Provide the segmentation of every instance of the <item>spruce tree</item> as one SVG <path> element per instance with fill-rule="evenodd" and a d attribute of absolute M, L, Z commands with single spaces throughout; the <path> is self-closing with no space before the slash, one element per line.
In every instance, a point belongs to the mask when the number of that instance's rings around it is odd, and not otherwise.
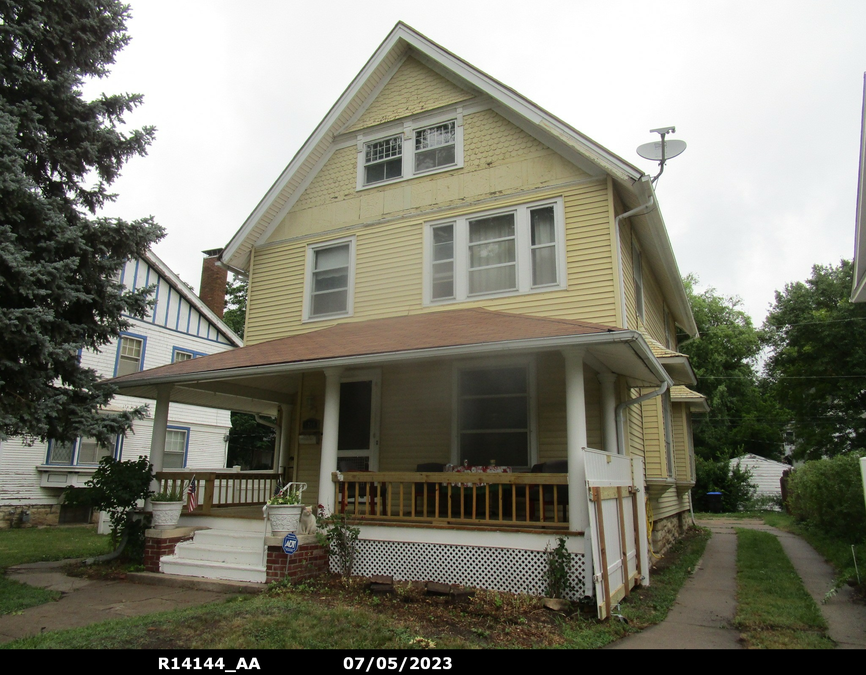
<path fill-rule="evenodd" d="M 163 230 L 148 217 L 132 222 L 99 216 L 100 208 L 115 197 L 107 190 L 128 158 L 145 154 L 155 129 L 123 130 L 123 117 L 143 101 L 138 94 L 103 95 L 88 102 L 81 93 L 85 79 L 105 76 L 116 55 L 129 41 L 125 24 L 130 9 L 112 0 L 0 0 L 0 436 L 22 435 L 32 438 L 69 441 L 80 435 L 106 441 L 110 435 L 127 430 L 141 410 L 109 415 L 97 412 L 111 400 L 115 389 L 99 381 L 95 372 L 79 365 L 80 350 L 103 347 L 129 325 L 125 316 L 141 317 L 147 311 L 148 291 L 125 292 L 117 277 L 124 262 L 142 253 L 163 236 Z"/>

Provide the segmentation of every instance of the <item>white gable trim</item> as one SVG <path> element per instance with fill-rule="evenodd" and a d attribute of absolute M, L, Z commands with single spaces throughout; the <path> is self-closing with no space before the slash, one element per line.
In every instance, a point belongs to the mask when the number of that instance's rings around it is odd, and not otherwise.
<path fill-rule="evenodd" d="M 142 256 L 181 296 L 220 331 L 235 346 L 239 347 L 243 346 L 243 341 L 194 293 L 186 285 L 156 254 L 149 250 Z"/>
<path fill-rule="evenodd" d="M 505 85 L 492 78 L 400 22 L 395 27 L 320 123 L 225 248 L 220 259 L 231 269 L 245 268 L 249 263 L 250 235 L 257 241 L 267 226 L 259 227 L 261 221 L 289 183 L 318 150 L 320 154 L 306 170 L 311 171 L 328 149 L 320 146 L 324 142 L 330 142 L 339 130 L 346 128 L 346 122 L 338 125 L 339 119 L 375 72 L 392 56 L 393 61 L 381 77 L 385 80 L 395 62 L 406 58 L 409 47 L 446 68 L 474 88 L 485 93 L 520 116 L 541 127 L 562 140 L 623 183 L 631 184 L 645 174 L 640 170 L 586 137 Z"/>

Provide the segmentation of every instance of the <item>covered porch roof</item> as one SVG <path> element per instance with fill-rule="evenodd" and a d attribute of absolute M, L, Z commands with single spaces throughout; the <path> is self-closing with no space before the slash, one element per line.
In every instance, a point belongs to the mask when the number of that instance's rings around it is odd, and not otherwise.
<path fill-rule="evenodd" d="M 639 332 L 582 321 L 522 315 L 482 309 L 459 309 L 436 311 L 399 317 L 342 323 L 317 330 L 127 375 L 111 380 L 124 394 L 155 399 L 159 385 L 172 385 L 171 401 L 248 412 L 275 415 L 280 404 L 287 403 L 297 390 L 302 373 L 334 367 L 374 367 L 396 362 L 460 358 L 556 350 L 574 347 L 586 347 L 585 362 L 596 370 L 613 372 L 626 377 L 630 386 L 652 386 L 671 379 Z"/>

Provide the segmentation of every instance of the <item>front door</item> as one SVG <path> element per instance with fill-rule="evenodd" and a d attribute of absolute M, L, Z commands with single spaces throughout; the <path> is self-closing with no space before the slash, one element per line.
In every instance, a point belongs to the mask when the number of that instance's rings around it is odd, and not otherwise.
<path fill-rule="evenodd" d="M 364 371 L 345 374 L 341 381 L 338 447 L 338 470 L 343 471 L 378 471 L 380 380 L 380 371 Z"/>

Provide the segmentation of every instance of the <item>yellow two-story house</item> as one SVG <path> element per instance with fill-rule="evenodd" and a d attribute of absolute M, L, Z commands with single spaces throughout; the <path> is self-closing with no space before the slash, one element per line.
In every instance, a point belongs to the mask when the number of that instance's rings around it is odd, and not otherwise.
<path fill-rule="evenodd" d="M 157 399 L 156 415 L 171 400 L 277 415 L 280 427 L 279 469 L 286 480 L 307 483 L 304 501 L 349 516 L 362 526 L 356 572 L 529 592 L 544 592 L 545 550 L 563 535 L 574 559 L 572 596 L 597 595 L 600 606 L 615 601 L 641 580 L 648 581 L 647 548 L 664 549 L 683 528 L 694 476 L 689 409 L 706 404 L 686 387 L 696 381 L 687 358 L 676 351 L 677 327 L 694 336 L 697 331 L 649 176 L 491 77 L 401 23 L 394 28 L 221 253 L 222 265 L 250 279 L 244 348 L 118 379 L 119 386 Z"/>

